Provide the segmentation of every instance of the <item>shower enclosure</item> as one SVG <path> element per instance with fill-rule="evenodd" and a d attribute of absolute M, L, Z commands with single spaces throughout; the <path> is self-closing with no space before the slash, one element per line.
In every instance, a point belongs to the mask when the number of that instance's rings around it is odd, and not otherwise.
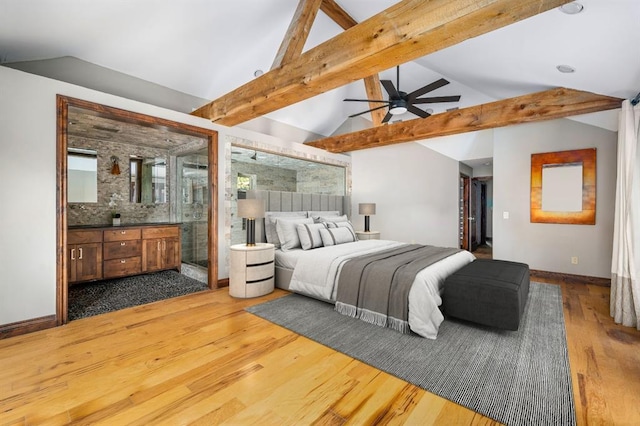
<path fill-rule="evenodd" d="M 206 270 L 208 266 L 208 218 L 207 214 L 209 201 L 208 186 L 208 159 L 207 148 L 203 150 L 183 155 L 177 157 L 177 196 L 179 201 L 176 207 L 177 218 L 182 224 L 182 263 L 204 271 L 206 276 Z"/>

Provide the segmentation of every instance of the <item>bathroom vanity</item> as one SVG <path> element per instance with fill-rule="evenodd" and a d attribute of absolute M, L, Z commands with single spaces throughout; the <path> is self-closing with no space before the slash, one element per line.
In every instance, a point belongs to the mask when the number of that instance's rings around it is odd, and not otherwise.
<path fill-rule="evenodd" d="M 68 282 L 71 284 L 81 282 L 122 277 L 170 269 L 180 270 L 181 262 L 181 249 L 180 228 L 179 224 L 169 223 L 151 223 L 120 226 L 85 226 L 69 227 L 67 235 Z"/>

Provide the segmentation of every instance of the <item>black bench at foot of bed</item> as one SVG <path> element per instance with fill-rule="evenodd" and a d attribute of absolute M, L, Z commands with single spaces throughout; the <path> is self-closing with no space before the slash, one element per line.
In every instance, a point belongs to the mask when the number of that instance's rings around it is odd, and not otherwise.
<path fill-rule="evenodd" d="M 517 330 L 527 301 L 530 281 L 528 265 L 521 263 L 497 260 L 477 259 L 462 268 L 447 278 L 444 284 L 443 309 L 446 315 L 489 326 L 510 330 Z"/>

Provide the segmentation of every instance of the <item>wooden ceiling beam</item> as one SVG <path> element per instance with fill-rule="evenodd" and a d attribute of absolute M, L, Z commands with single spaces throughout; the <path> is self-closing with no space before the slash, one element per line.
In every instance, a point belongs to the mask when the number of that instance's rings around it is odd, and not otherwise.
<path fill-rule="evenodd" d="M 331 19 L 345 30 L 357 25 L 357 21 L 351 17 L 348 13 L 333 0 L 323 0 L 319 8 Z"/>
<path fill-rule="evenodd" d="M 223 125 L 232 126 L 271 112 L 404 63 L 497 29 L 567 3 L 572 0 L 404 0 L 314 48 L 278 68 L 272 70 L 194 111 L 193 115 L 203 117 Z"/>
<path fill-rule="evenodd" d="M 277 68 L 299 57 L 305 45 L 310 30 L 323 0 L 300 0 L 289 27 L 282 42 L 272 65 L 271 69 Z"/>
<path fill-rule="evenodd" d="M 541 92 L 437 114 L 429 117 L 400 122 L 365 130 L 308 142 L 308 145 L 336 153 L 340 153 L 401 143 L 416 141 L 436 137 L 507 126 L 515 124 L 536 122 L 595 112 L 620 108 L 622 99 L 565 88 L 558 88 Z"/>
<path fill-rule="evenodd" d="M 353 18 L 339 5 L 333 0 L 323 0 L 321 4 L 320 9 L 330 18 L 345 30 L 358 25 L 357 21 Z M 364 78 L 364 81 L 367 98 L 371 100 L 379 100 L 383 99 L 383 95 L 380 80 L 378 74 L 374 74 Z M 387 112 L 383 109 L 380 109 L 370 112 L 372 121 L 374 127 L 380 126 Z M 381 103 L 369 102 L 370 110 L 381 106 Z"/>

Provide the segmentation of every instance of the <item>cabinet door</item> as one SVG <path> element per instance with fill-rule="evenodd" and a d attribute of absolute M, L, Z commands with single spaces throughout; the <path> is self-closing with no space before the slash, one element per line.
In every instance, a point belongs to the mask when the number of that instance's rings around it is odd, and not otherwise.
<path fill-rule="evenodd" d="M 71 273 L 69 276 L 69 282 L 76 282 L 93 280 L 102 278 L 102 243 L 90 243 L 73 246 L 71 246 L 72 254 L 73 254 L 72 259 L 75 257 L 75 260 L 69 261 L 75 265 L 75 273 Z M 73 269 L 73 265 L 70 264 L 70 269 Z"/>
<path fill-rule="evenodd" d="M 77 281 L 76 268 L 77 256 L 78 250 L 76 245 L 68 245 L 67 267 L 68 279 L 68 283 L 72 283 Z"/>
<path fill-rule="evenodd" d="M 164 257 L 163 255 L 163 269 L 172 269 L 176 268 L 179 269 L 181 263 L 180 240 L 177 238 L 167 238 L 163 240 Z"/>
<path fill-rule="evenodd" d="M 163 249 L 162 251 L 163 242 L 161 238 L 154 239 L 149 239 L 143 240 L 143 250 L 142 267 L 143 272 L 147 272 L 156 271 L 162 269 L 163 261 Z"/>

